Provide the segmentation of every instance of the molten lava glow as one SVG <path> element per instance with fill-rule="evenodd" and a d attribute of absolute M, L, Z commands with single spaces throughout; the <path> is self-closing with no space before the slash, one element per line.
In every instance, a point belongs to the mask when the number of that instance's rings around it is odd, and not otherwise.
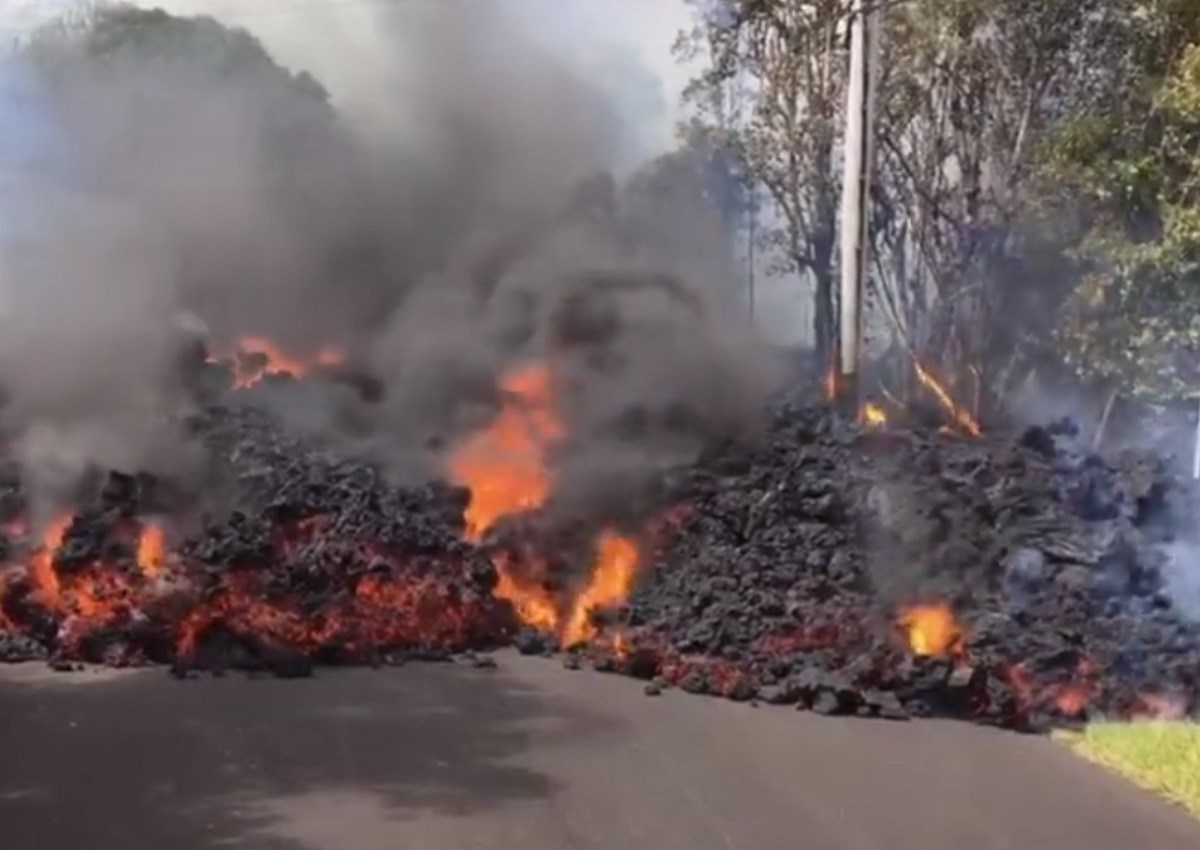
<path fill-rule="evenodd" d="M 218 624 L 233 633 L 260 637 L 309 654 L 334 646 L 352 658 L 378 647 L 423 645 L 448 646 L 463 644 L 480 621 L 483 613 L 472 603 L 460 599 L 446 584 L 421 576 L 364 575 L 351 594 L 341 597 L 336 603 L 314 615 L 305 610 L 298 599 L 275 596 L 261 585 L 260 577 L 254 572 L 230 574 L 216 593 L 185 617 L 177 633 L 176 654 L 184 658 L 196 652 L 205 632 Z"/>
<path fill-rule="evenodd" d="M 1038 681 L 1023 662 L 1010 665 L 1004 673 L 1015 693 L 1020 710 L 1024 712 L 1039 711 L 1052 711 L 1067 717 L 1082 718 L 1100 693 L 1097 666 L 1087 657 L 1081 659 L 1065 681 Z M 1131 719 L 1139 719 L 1148 715 L 1146 709 L 1164 707 L 1165 703 L 1154 703 L 1142 695 L 1139 699 L 1140 704 L 1130 713 Z"/>
<path fill-rule="evenodd" d="M 880 427 L 886 424 L 887 420 L 886 413 L 880 405 L 873 403 L 867 403 L 863 408 L 861 412 L 861 421 L 866 425 L 870 427 Z"/>
<path fill-rule="evenodd" d="M 943 603 L 930 603 L 910 606 L 902 610 L 900 616 L 900 623 L 906 633 L 910 650 L 914 655 L 923 656 L 941 655 L 955 650 L 961 646 L 963 634 L 949 606 Z"/>
<path fill-rule="evenodd" d="M 509 373 L 500 384 L 506 400 L 499 414 L 486 428 L 466 440 L 453 452 L 448 465 L 452 480 L 471 491 L 464 518 L 467 538 L 478 542 L 501 518 L 543 507 L 554 485 L 547 461 L 548 451 L 565 436 L 565 430 L 555 410 L 550 369 L 541 364 L 531 364 Z M 596 542 L 596 555 L 583 588 L 569 601 L 558 597 L 534 577 L 544 573 L 544 565 L 534 556 L 525 557 L 522 571 L 504 555 L 493 559 L 499 579 L 493 595 L 510 603 L 522 623 L 558 637 L 565 647 L 594 639 L 597 631 L 590 618 L 593 611 L 622 602 L 630 591 L 638 561 L 637 546 L 630 540 L 612 532 L 604 532 Z"/>
<path fill-rule="evenodd" d="M 43 531 L 40 544 L 30 558 L 29 571 L 35 599 L 51 611 L 60 612 L 66 608 L 59 579 L 54 567 L 54 559 L 61 545 L 71 521 L 71 515 L 63 515 L 50 522 Z"/>
<path fill-rule="evenodd" d="M 139 569 L 144 576 L 151 579 L 159 577 L 163 573 L 165 553 L 163 530 L 158 525 L 150 524 L 144 527 L 139 538 L 136 560 Z"/>
<path fill-rule="evenodd" d="M 971 436 L 978 437 L 982 435 L 982 430 L 979 424 L 969 412 L 957 405 L 948 391 L 918 362 L 914 360 L 913 363 L 916 374 L 921 383 L 931 392 L 950 417 L 956 426 Z"/>
<path fill-rule="evenodd" d="M 341 364 L 345 359 L 339 350 L 328 347 L 321 349 L 315 357 L 303 358 L 285 352 L 275 343 L 260 337 L 246 337 L 237 343 L 236 349 L 239 356 L 234 358 L 235 374 L 234 379 L 236 388 L 243 389 L 250 387 L 269 376 L 287 374 L 297 378 L 303 377 L 319 366 L 331 366 Z M 266 362 L 245 363 L 248 354 L 256 361 L 261 360 Z"/>
<path fill-rule="evenodd" d="M 467 536 L 476 542 L 502 517 L 542 507 L 549 495 L 552 483 L 546 460 L 547 449 L 563 436 L 564 430 L 553 408 L 550 369 L 535 363 L 510 373 L 501 384 L 506 397 L 501 411 L 488 427 L 471 437 L 455 451 L 449 462 L 450 474 L 454 481 L 470 490 L 470 501 L 465 516 Z"/>
<path fill-rule="evenodd" d="M 492 593 L 497 597 L 509 602 L 522 623 L 544 632 L 557 632 L 559 617 L 557 604 L 551 593 L 537 582 L 522 578 L 508 563 L 504 556 L 497 556 L 494 561 L 498 575 L 498 582 Z"/>
<path fill-rule="evenodd" d="M 621 603 L 627 598 L 632 587 L 638 562 L 638 549 L 632 541 L 607 530 L 598 540 L 597 553 L 590 572 L 588 582 L 580 594 L 574 599 L 571 611 L 562 634 L 562 644 L 568 647 L 589 641 L 595 637 L 597 630 L 590 617 L 593 611 Z"/>

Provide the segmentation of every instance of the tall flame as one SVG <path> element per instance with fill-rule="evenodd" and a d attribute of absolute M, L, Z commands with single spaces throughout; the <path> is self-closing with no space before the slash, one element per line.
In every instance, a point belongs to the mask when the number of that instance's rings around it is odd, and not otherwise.
<path fill-rule="evenodd" d="M 158 525 L 150 524 L 143 528 L 139 539 L 136 560 L 139 569 L 146 578 L 156 578 L 162 574 L 164 568 L 165 544 L 163 531 Z"/>
<path fill-rule="evenodd" d="M 544 364 L 530 364 L 507 374 L 500 384 L 506 398 L 501 410 L 486 428 L 468 438 L 453 453 L 448 463 L 451 478 L 471 492 L 464 518 L 467 538 L 478 542 L 501 518 L 543 507 L 550 495 L 554 479 L 548 467 L 548 451 L 565 436 L 565 429 L 554 408 L 552 373 Z M 586 583 L 572 599 L 562 599 L 530 576 L 545 572 L 539 559 L 526 556 L 525 570 L 517 570 L 507 555 L 498 555 L 494 560 L 499 579 L 493 594 L 509 602 L 522 622 L 541 631 L 555 634 L 566 647 L 593 639 L 597 633 L 590 617 L 595 610 L 616 604 L 629 594 L 638 561 L 636 544 L 612 531 L 600 534 Z"/>
<path fill-rule="evenodd" d="M 54 566 L 54 559 L 62 543 L 72 518 L 69 514 L 58 517 L 46 526 L 42 534 L 40 544 L 31 557 L 29 564 L 30 578 L 35 598 L 48 609 L 57 612 L 64 610 L 65 606 L 60 581 Z"/>
<path fill-rule="evenodd" d="M 639 556 L 636 545 L 630 540 L 611 531 L 605 531 L 598 540 L 597 553 L 591 568 L 587 585 L 575 599 L 562 636 L 562 644 L 569 647 L 593 639 L 597 631 L 590 618 L 594 611 L 623 602 L 628 596 L 632 588 Z"/>
<path fill-rule="evenodd" d="M 547 465 L 547 453 L 550 447 L 563 436 L 564 429 L 553 408 L 550 370 L 540 363 L 517 369 L 503 379 L 502 388 L 506 396 L 502 409 L 489 426 L 464 442 L 449 460 L 451 479 L 470 490 L 470 502 L 465 515 L 467 536 L 477 541 L 502 517 L 542 507 L 549 495 L 552 481 Z"/>

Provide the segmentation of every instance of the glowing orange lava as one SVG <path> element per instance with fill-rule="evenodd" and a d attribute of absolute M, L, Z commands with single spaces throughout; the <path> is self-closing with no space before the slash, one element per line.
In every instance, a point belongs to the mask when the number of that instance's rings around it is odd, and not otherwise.
<path fill-rule="evenodd" d="M 271 595 L 255 572 L 230 574 L 204 604 L 191 611 L 181 622 L 176 635 L 176 654 L 184 658 L 195 652 L 205 631 L 218 623 L 234 633 L 269 638 L 278 643 L 310 654 L 333 644 L 352 657 L 377 647 L 419 645 L 458 645 L 464 643 L 482 615 L 474 603 L 463 599 L 441 582 L 424 576 L 364 575 L 351 594 L 341 596 L 336 604 L 315 614 L 305 610 L 299 599 Z"/>
<path fill-rule="evenodd" d="M 552 633 L 558 631 L 559 613 L 556 601 L 551 593 L 539 583 L 533 580 L 523 578 L 516 570 L 512 569 L 503 556 L 497 556 L 494 560 L 498 575 L 498 583 L 492 592 L 497 598 L 510 602 L 520 621 L 540 631 Z"/>
<path fill-rule="evenodd" d="M 565 436 L 565 428 L 554 409 L 552 371 L 543 364 L 529 364 L 506 375 L 501 384 L 505 399 L 501 410 L 488 426 L 466 440 L 453 452 L 448 464 L 451 478 L 471 492 L 464 518 L 467 538 L 478 542 L 502 517 L 542 508 L 551 493 L 553 478 L 548 465 L 548 451 Z M 535 555 L 523 555 L 519 570 L 508 556 L 498 555 L 494 560 L 499 579 L 493 595 L 510 603 L 521 622 L 546 633 L 555 634 L 566 647 L 594 639 L 597 630 L 591 621 L 592 612 L 624 601 L 632 585 L 639 556 L 635 542 L 607 530 L 596 541 L 596 554 L 583 587 L 570 599 L 555 594 L 536 578 L 545 571 L 542 563 Z"/>
<path fill-rule="evenodd" d="M 488 427 L 471 437 L 455 451 L 449 462 L 451 479 L 470 490 L 470 502 L 465 515 L 467 537 L 477 541 L 502 517 L 542 507 L 549 495 L 552 481 L 547 465 L 547 450 L 563 436 L 564 430 L 553 408 L 550 369 L 540 364 L 533 364 L 510 373 L 501 383 L 506 398 L 501 411 Z"/>
<path fill-rule="evenodd" d="M 587 584 L 573 602 L 571 611 L 562 634 L 562 644 L 568 647 L 589 641 L 595 637 L 597 630 L 590 617 L 593 611 L 621 603 L 627 598 L 632 588 L 638 562 L 638 551 L 634 542 L 611 531 L 606 531 L 599 537 L 596 556 L 590 571 Z"/>
<path fill-rule="evenodd" d="M 54 559 L 63 541 L 66 532 L 71 522 L 71 515 L 65 515 L 57 518 L 47 525 L 42 534 L 40 544 L 29 559 L 29 570 L 34 598 L 51 611 L 62 612 L 66 607 L 59 578 L 54 568 Z"/>
<path fill-rule="evenodd" d="M 899 621 L 906 634 L 910 650 L 914 655 L 921 656 L 941 655 L 956 651 L 961 648 L 963 633 L 948 605 L 940 602 L 934 602 L 905 607 L 900 614 Z"/>
<path fill-rule="evenodd" d="M 318 366 L 335 366 L 345 361 L 341 351 L 331 347 L 322 348 L 315 357 L 300 357 L 284 351 L 280 346 L 262 337 L 245 337 L 236 344 L 236 355 L 233 359 L 235 388 L 242 389 L 250 387 L 269 376 L 286 374 L 298 378 L 308 375 Z"/>
<path fill-rule="evenodd" d="M 144 576 L 151 579 L 159 577 L 163 572 L 165 561 L 165 545 L 163 532 L 161 528 L 153 523 L 144 527 L 139 538 L 136 560 L 139 569 Z"/>

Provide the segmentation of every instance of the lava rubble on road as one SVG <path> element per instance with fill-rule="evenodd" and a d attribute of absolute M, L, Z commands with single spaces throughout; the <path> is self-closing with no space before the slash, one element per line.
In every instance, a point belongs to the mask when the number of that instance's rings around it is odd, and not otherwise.
<path fill-rule="evenodd" d="M 45 659 L 66 670 L 81 662 L 121 665 L 165 664 L 179 675 L 235 669 L 308 676 L 314 664 L 388 664 L 410 659 L 445 659 L 511 644 L 529 654 L 564 654 L 566 664 L 644 678 L 649 695 L 668 687 L 829 713 L 892 718 L 945 715 L 1026 730 L 1100 717 L 1200 714 L 1200 625 L 1178 614 L 1164 588 L 1165 548 L 1199 508 L 1190 482 L 1173 476 L 1163 459 L 1137 451 L 1101 458 L 1071 451 L 1044 428 L 1013 435 L 890 431 L 841 421 L 821 406 L 779 405 L 767 437 L 753 446 L 727 446 L 663 477 L 654 509 L 638 527 L 552 528 L 553 478 L 538 442 L 561 434 L 522 435 L 516 460 L 472 464 L 477 439 L 449 463 L 448 483 L 398 488 L 372 466 L 292 435 L 267 413 L 234 405 L 210 408 L 194 424 L 197 438 L 219 462 L 214 484 L 234 505 L 215 517 L 173 498 L 165 482 L 113 472 L 76 511 L 35 528 L 15 468 L 0 472 L 0 659 Z M 513 383 L 514 397 L 537 409 L 545 404 L 535 371 Z M 484 437 L 513 450 L 515 425 L 502 411 Z"/>

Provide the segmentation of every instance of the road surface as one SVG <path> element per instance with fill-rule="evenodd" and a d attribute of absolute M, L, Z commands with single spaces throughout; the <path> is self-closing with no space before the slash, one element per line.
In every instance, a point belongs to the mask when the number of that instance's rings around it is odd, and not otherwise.
<path fill-rule="evenodd" d="M 54 674 L 37 665 L 0 669 L 0 844 L 7 850 L 199 850 L 210 847 L 267 850 L 916 850 L 1096 850 L 1143 847 L 1159 850 L 1197 850 L 1200 827 L 1180 812 L 1074 758 L 1052 741 L 951 723 L 897 723 L 833 719 L 673 693 L 649 699 L 636 682 L 592 673 L 564 671 L 556 662 L 505 655 L 495 671 L 448 665 L 413 665 L 391 670 L 334 670 L 303 681 L 172 680 L 161 671 Z"/>

